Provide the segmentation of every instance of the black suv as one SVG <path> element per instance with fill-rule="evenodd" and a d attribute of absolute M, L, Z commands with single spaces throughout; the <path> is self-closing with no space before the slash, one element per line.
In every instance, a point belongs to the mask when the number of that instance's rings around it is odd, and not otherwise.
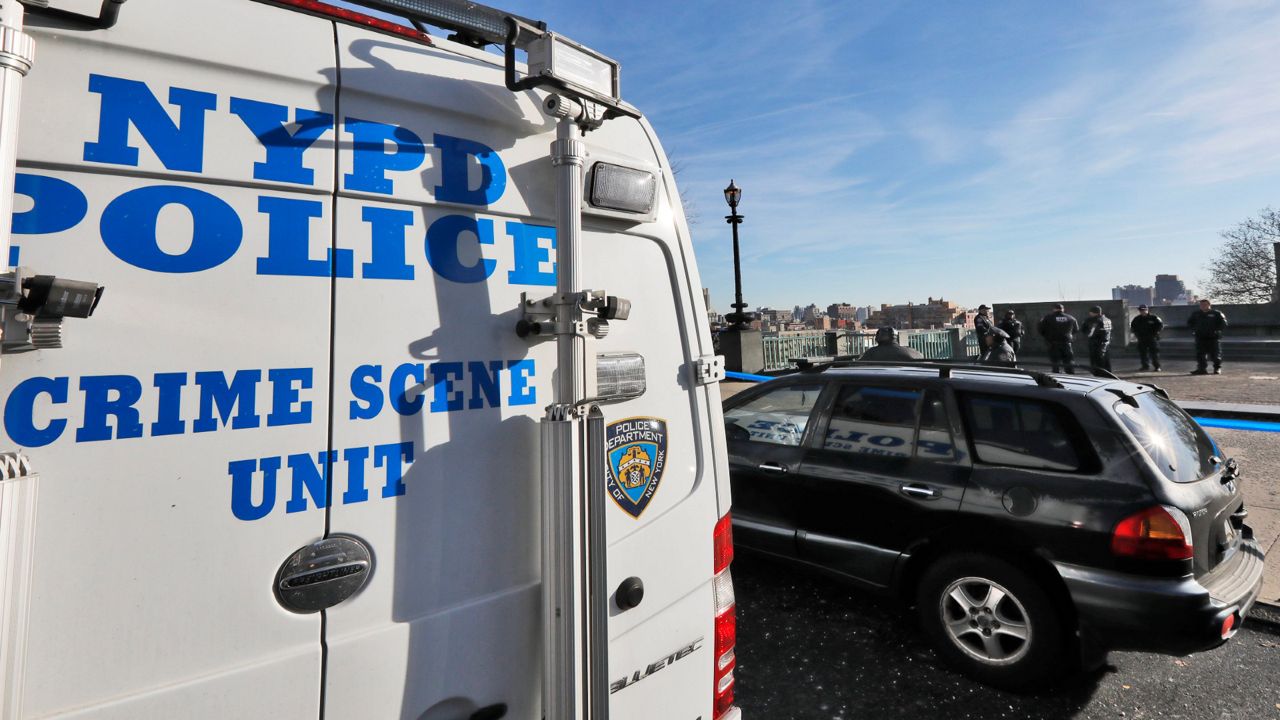
<path fill-rule="evenodd" d="M 1225 461 L 1206 433 L 1159 388 L 1115 379 L 968 366 L 847 363 L 787 375 L 741 392 L 724 403 L 734 506 L 733 522 L 737 546 L 808 563 L 916 606 L 923 627 L 949 662 L 986 683 L 1013 688 L 1033 687 L 1064 669 L 1064 658 L 1097 662 L 1112 648 L 1184 654 L 1217 646 L 1235 633 L 1259 592 L 1265 558 L 1247 524 L 1236 463 Z"/>

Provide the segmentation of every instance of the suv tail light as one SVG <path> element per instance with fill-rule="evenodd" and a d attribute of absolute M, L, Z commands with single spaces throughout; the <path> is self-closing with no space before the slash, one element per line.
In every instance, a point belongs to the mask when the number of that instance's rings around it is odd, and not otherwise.
<path fill-rule="evenodd" d="M 734 707 L 734 689 L 736 661 L 735 651 L 736 639 L 736 606 L 732 578 L 729 568 L 733 558 L 731 516 L 727 514 L 717 522 L 714 531 L 714 572 L 713 591 L 715 610 L 714 631 L 713 680 L 714 718 L 720 718 L 728 714 Z"/>
<path fill-rule="evenodd" d="M 1117 556 L 1148 560 L 1184 560 L 1192 558 L 1194 551 L 1188 519 L 1182 511 L 1172 507 L 1160 505 L 1151 507 L 1135 513 L 1119 522 L 1113 531 L 1111 543 L 1112 553 Z"/>

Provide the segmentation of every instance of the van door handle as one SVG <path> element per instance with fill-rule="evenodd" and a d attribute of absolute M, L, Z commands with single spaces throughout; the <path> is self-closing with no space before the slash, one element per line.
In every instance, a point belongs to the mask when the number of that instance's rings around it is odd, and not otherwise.
<path fill-rule="evenodd" d="M 936 492 L 931 488 L 926 486 L 915 484 L 904 484 L 900 486 L 900 493 L 908 496 L 925 499 L 930 499 L 936 497 Z"/>
<path fill-rule="evenodd" d="M 758 465 L 758 469 L 767 472 L 773 473 L 786 474 L 789 470 L 785 467 L 780 465 L 769 463 L 763 463 Z"/>

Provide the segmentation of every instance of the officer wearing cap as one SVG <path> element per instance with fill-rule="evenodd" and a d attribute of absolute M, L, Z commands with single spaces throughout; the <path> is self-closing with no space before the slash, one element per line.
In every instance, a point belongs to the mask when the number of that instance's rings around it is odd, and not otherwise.
<path fill-rule="evenodd" d="M 1076 318 L 1064 312 L 1064 306 L 1060 303 L 1053 305 L 1053 311 L 1041 319 L 1038 329 L 1048 346 L 1048 355 L 1053 372 L 1059 372 L 1064 365 L 1067 373 L 1074 373 L 1074 356 L 1072 344 L 1074 333 L 1080 329 Z"/>
<path fill-rule="evenodd" d="M 1153 369 L 1157 372 L 1161 372 L 1161 366 L 1159 352 L 1159 340 L 1164 324 L 1160 317 L 1150 312 L 1147 304 L 1141 304 L 1138 308 L 1139 313 L 1131 322 L 1130 330 L 1136 338 L 1142 371 Z"/>
<path fill-rule="evenodd" d="M 1010 343 L 1008 334 L 999 327 L 995 327 L 986 335 L 987 350 L 980 361 L 981 365 L 1016 367 L 1016 354 Z"/>
<path fill-rule="evenodd" d="M 978 313 L 973 320 L 975 333 L 979 348 L 979 360 L 984 356 L 987 348 L 986 337 L 994 327 L 994 326 L 989 314 L 990 308 L 987 304 L 981 304 L 978 309 Z"/>
<path fill-rule="evenodd" d="M 1081 331 L 1087 337 L 1090 356 L 1091 367 L 1107 370 L 1111 369 L 1109 354 L 1109 347 L 1111 340 L 1112 324 L 1109 318 L 1102 314 L 1102 307 L 1094 305 L 1089 311 L 1089 315 L 1081 327 Z"/>
<path fill-rule="evenodd" d="M 896 362 L 923 360 L 924 356 L 913 348 L 897 345 L 897 332 L 894 328 L 885 326 L 878 329 L 875 336 L 877 345 L 865 351 L 859 360 L 869 361 Z"/>
<path fill-rule="evenodd" d="M 1023 335 L 1023 325 L 1021 321 L 1017 319 L 1015 311 L 1007 309 L 1002 320 L 998 323 L 997 328 L 1005 332 L 1008 337 L 1008 342 L 1015 354 L 1020 351 L 1021 339 Z"/>
<path fill-rule="evenodd" d="M 1214 367 L 1213 374 L 1221 374 L 1222 357 L 1220 340 L 1227 323 L 1225 316 L 1220 310 L 1213 309 L 1209 300 L 1201 299 L 1197 310 L 1191 313 L 1187 323 L 1194 335 L 1197 369 L 1191 374 L 1200 375 L 1207 374 L 1207 363 L 1211 360 Z"/>

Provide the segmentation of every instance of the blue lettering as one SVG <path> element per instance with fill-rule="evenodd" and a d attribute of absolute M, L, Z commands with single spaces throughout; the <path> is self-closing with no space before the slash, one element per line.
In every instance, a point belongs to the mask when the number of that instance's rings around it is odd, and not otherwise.
<path fill-rule="evenodd" d="M 287 462 L 291 472 L 292 495 L 285 505 L 286 513 L 304 512 L 308 507 L 305 491 L 317 508 L 324 508 L 328 506 L 328 495 L 327 478 L 329 464 L 336 461 L 337 451 L 316 453 L 314 464 L 309 454 L 296 454 L 287 456 Z"/>
<path fill-rule="evenodd" d="M 129 144 L 129 124 L 133 125 L 167 169 L 177 171 L 202 172 L 206 112 L 216 108 L 217 95 L 174 87 L 169 90 L 169 103 L 179 107 L 179 122 L 175 124 L 167 111 L 143 82 L 90 74 L 89 90 L 102 96 L 97 142 L 89 142 L 84 144 L 84 161 L 133 166 L 139 166 L 139 151 Z"/>
<path fill-rule="evenodd" d="M 514 269 L 508 272 L 508 280 L 509 284 L 556 286 L 555 262 L 551 257 L 551 250 L 556 249 L 556 231 L 554 227 L 530 225 L 512 221 L 506 223 L 506 231 L 513 241 Z M 543 240 L 547 241 L 546 245 L 541 244 Z"/>
<path fill-rule="evenodd" d="M 496 261 L 482 257 L 475 263 L 469 266 L 462 264 L 459 252 L 460 235 L 464 232 L 474 233 L 480 245 L 493 245 L 493 220 L 483 219 L 479 220 L 464 215 L 446 215 L 434 221 L 428 229 L 426 243 L 427 258 L 434 271 L 445 279 L 460 283 L 473 283 L 482 282 L 492 274 Z"/>
<path fill-rule="evenodd" d="M 323 135 L 333 127 L 334 119 L 331 114 L 298 108 L 294 110 L 294 124 L 298 127 L 292 134 L 285 126 L 288 121 L 289 110 L 286 106 L 240 98 L 231 97 L 229 110 L 240 118 L 266 149 L 266 162 L 254 162 L 254 179 L 314 185 L 314 171 L 303 166 L 304 153 Z"/>
<path fill-rule="evenodd" d="M 517 361 L 508 361 L 508 368 L 511 374 L 511 390 L 508 399 L 508 404 L 512 406 L 527 405 L 536 403 L 536 388 L 530 384 L 530 380 L 535 372 L 535 363 L 533 359 L 525 359 Z"/>
<path fill-rule="evenodd" d="M 261 519 L 271 512 L 274 507 L 276 496 L 277 474 L 282 462 L 279 457 L 267 457 L 260 461 L 250 460 L 231 461 L 228 465 L 228 471 L 232 479 L 231 507 L 234 516 L 241 521 L 252 521 Z M 253 499 L 254 477 L 260 464 L 263 475 L 263 489 L 260 503 L 254 504 Z"/>
<path fill-rule="evenodd" d="M 368 206 L 363 208 L 362 219 L 371 226 L 371 261 L 362 265 L 363 278 L 407 280 L 414 280 L 414 268 L 406 262 L 406 231 L 414 222 L 413 212 Z"/>
<path fill-rule="evenodd" d="M 382 372 L 381 366 L 373 365 L 360 365 L 352 374 L 350 384 L 351 393 L 355 398 L 349 403 L 349 411 L 350 419 L 370 419 L 376 417 L 381 412 L 383 405 L 382 394 L 377 384 L 381 382 Z"/>
<path fill-rule="evenodd" d="M 353 136 L 353 172 L 344 176 L 345 189 L 392 195 L 394 183 L 386 178 L 387 171 L 410 171 L 416 169 L 425 159 L 425 146 L 418 136 L 402 127 L 347 117 L 344 123 L 345 131 Z M 387 152 L 387 142 L 393 143 L 395 147 L 392 153 Z"/>
<path fill-rule="evenodd" d="M 108 416 L 115 416 L 116 438 L 134 438 L 143 436 L 143 425 L 139 419 L 139 413 L 134 406 L 141 397 L 142 386 L 137 378 L 126 375 L 103 375 L 105 376 L 81 377 L 79 386 L 85 400 L 83 424 L 76 432 L 76 442 L 86 442 L 112 439 L 112 430 L 107 421 Z"/>
<path fill-rule="evenodd" d="M 13 192 L 31 197 L 34 203 L 31 209 L 21 213 L 14 213 L 12 217 L 12 233 L 17 234 L 44 234 L 62 232 L 75 226 L 86 216 L 88 208 L 86 196 L 73 184 L 53 177 L 23 173 L 16 173 Z"/>
<path fill-rule="evenodd" d="M 39 395 L 47 393 L 54 404 L 62 404 L 67 402 L 69 382 L 67 377 L 48 378 L 44 377 L 33 377 L 19 383 L 9 394 L 6 403 L 4 416 L 5 428 L 11 440 L 20 446 L 29 448 L 45 446 L 57 440 L 63 432 L 67 424 L 66 419 L 53 419 L 43 428 L 37 428 L 34 423 L 34 404 Z"/>
<path fill-rule="evenodd" d="M 105 246 L 119 259 L 141 269 L 167 273 L 187 273 L 208 270 L 221 264 L 232 257 L 240 246 L 243 230 L 239 217 L 229 205 L 215 196 L 201 190 L 177 186 L 151 186 L 128 191 L 115 199 L 104 210 L 101 221 L 101 233 Z M 160 211 L 170 204 L 180 204 L 190 211 L 193 221 L 193 234 L 189 248 L 181 254 L 171 255 L 160 248 L 157 239 L 157 221 Z"/>
<path fill-rule="evenodd" d="M 342 497 L 343 504 L 352 504 L 367 501 L 369 496 L 365 484 L 365 464 L 369 457 L 369 447 L 356 447 L 343 450 L 343 459 L 347 462 L 348 476 L 347 488 Z"/>
<path fill-rule="evenodd" d="M 214 415 L 215 404 L 222 424 L 226 424 L 233 410 L 237 410 L 237 415 L 230 421 L 233 429 L 255 428 L 260 426 L 260 419 L 255 410 L 255 396 L 256 386 L 262 376 L 261 370 L 242 370 L 236 372 L 229 385 L 223 372 L 195 372 L 195 383 L 200 387 L 199 416 L 193 423 L 193 432 L 206 432 L 218 430 L 219 420 Z"/>
<path fill-rule="evenodd" d="M 469 409 L 480 409 L 486 407 L 495 407 L 500 405 L 500 376 L 505 364 L 499 360 L 486 363 L 477 361 L 468 362 L 467 367 L 472 379 L 471 394 L 468 405 Z"/>
<path fill-rule="evenodd" d="M 430 409 L 432 413 L 457 411 L 463 409 L 464 401 L 462 392 L 454 389 L 452 378 L 460 379 L 463 374 L 463 364 L 459 362 L 439 362 L 431 364 L 430 369 L 433 382 L 433 397 Z"/>
<path fill-rule="evenodd" d="M 311 259 L 310 254 L 310 219 L 323 217 L 324 211 L 323 202 L 288 198 L 261 196 L 259 200 L 259 211 L 269 216 L 268 255 L 257 260 L 257 274 L 263 275 L 330 277 L 336 251 L 332 248 L 326 248 L 324 259 Z M 348 249 L 337 249 L 336 254 L 336 277 L 353 278 L 353 252 Z"/>
<path fill-rule="evenodd" d="M 416 396 L 410 401 L 410 388 L 407 381 L 412 378 L 415 382 L 415 386 L 425 384 L 424 366 L 420 363 L 406 363 L 398 366 L 391 374 L 388 391 L 392 407 L 400 414 L 406 416 L 411 415 L 420 411 L 424 401 L 419 392 L 412 393 Z"/>
<path fill-rule="evenodd" d="M 176 435 L 186 433 L 186 421 L 180 418 L 181 406 L 181 390 L 187 383 L 187 373 L 157 373 L 153 378 L 153 384 L 159 391 L 157 406 L 157 420 L 151 424 L 150 430 L 151 436 Z"/>
<path fill-rule="evenodd" d="M 441 184 L 435 187 L 436 201 L 481 205 L 488 205 L 498 200 L 504 192 L 507 180 L 506 170 L 498 154 L 490 148 L 476 141 L 437 134 L 433 137 L 433 144 L 441 150 Z M 471 189 L 469 179 L 469 160 L 472 156 L 480 163 L 481 179 L 477 189 Z"/>
<path fill-rule="evenodd" d="M 402 480 L 404 465 L 412 462 L 414 447 L 412 442 L 382 445 L 374 446 L 374 467 L 386 467 L 386 481 L 381 493 L 383 498 L 399 497 L 406 493 L 406 487 Z"/>
<path fill-rule="evenodd" d="M 299 401 L 299 389 L 310 389 L 313 385 L 313 370 L 309 368 L 268 369 L 268 377 L 272 384 L 273 397 L 272 410 L 267 417 L 267 427 L 310 423 L 312 419 L 312 401 Z M 296 382 L 300 387 L 293 387 Z"/>

